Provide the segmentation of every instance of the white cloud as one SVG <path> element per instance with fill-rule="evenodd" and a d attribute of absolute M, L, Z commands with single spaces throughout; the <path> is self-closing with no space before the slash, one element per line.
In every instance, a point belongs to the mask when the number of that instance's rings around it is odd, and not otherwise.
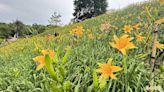
<path fill-rule="evenodd" d="M 75 0 L 25 0 L 0 0 L 0 22 L 12 21 L 13 20 L 18 19 L 25 23 L 29 24 L 38 23 L 44 24 L 48 24 L 48 20 L 53 13 L 55 11 L 61 14 L 62 16 L 62 22 L 65 24 L 69 23 L 71 18 L 73 18 L 73 17 L 72 13 L 74 12 L 74 8 L 73 1 Z M 109 5 L 108 9 L 115 9 L 122 8 L 130 4 L 142 1 L 146 1 L 144 0 L 108 0 L 108 5 Z"/>
<path fill-rule="evenodd" d="M 11 10 L 11 9 L 8 5 L 1 3 L 0 4 L 0 13 L 7 12 Z"/>
<path fill-rule="evenodd" d="M 118 9 L 123 8 L 131 4 L 133 4 L 139 2 L 148 1 L 146 0 L 108 0 L 108 5 L 109 5 L 108 9 Z"/>

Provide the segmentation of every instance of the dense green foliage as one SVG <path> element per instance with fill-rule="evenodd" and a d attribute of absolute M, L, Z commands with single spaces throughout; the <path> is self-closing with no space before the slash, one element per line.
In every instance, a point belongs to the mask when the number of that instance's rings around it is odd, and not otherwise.
<path fill-rule="evenodd" d="M 82 21 L 86 19 L 91 18 L 97 16 L 106 12 L 107 7 L 108 3 L 107 5 L 107 0 L 74 0 L 74 4 L 75 8 L 74 10 L 75 10 L 73 14 L 75 18 L 74 19 L 75 22 Z"/>
<path fill-rule="evenodd" d="M 34 35 L 44 32 L 46 28 L 46 26 L 37 24 L 33 24 L 32 26 L 30 25 L 26 25 L 21 22 L 21 21 L 18 20 L 12 23 L 6 24 L 8 23 L 0 23 L 0 38 L 3 38 L 14 37 L 14 35 L 19 36 L 16 38 L 25 37 L 27 35 L 32 35 L 30 36 Z"/>
<path fill-rule="evenodd" d="M 107 84 L 103 92 L 125 92 L 125 88 L 127 92 L 147 92 L 146 87 L 150 85 L 150 79 L 149 79 L 151 72 L 149 68 L 149 64 L 147 62 L 151 53 L 152 41 L 154 26 L 154 21 L 149 19 L 145 10 L 145 6 L 149 8 L 151 14 L 155 20 L 161 19 L 164 15 L 164 6 L 157 1 L 147 2 L 143 4 L 132 5 L 125 9 L 116 11 L 109 13 L 87 20 L 83 22 L 70 25 L 63 27 L 56 28 L 50 29 L 45 32 L 38 35 L 34 37 L 26 39 L 20 39 L 13 43 L 0 47 L 0 91 L 27 92 L 50 92 L 50 87 L 49 83 L 51 80 L 44 67 L 41 71 L 35 71 L 37 63 L 33 61 L 32 58 L 40 54 L 34 51 L 36 45 L 40 46 L 44 49 L 50 48 L 54 50 L 59 56 L 64 57 L 65 49 L 68 45 L 72 45 L 72 53 L 66 65 L 66 80 L 72 81 L 71 88 L 71 92 L 83 92 L 87 91 L 90 92 L 94 92 L 93 77 L 94 74 L 93 71 L 98 68 L 97 63 L 105 63 L 109 58 L 113 58 L 113 64 L 115 65 L 122 66 L 123 56 L 115 49 L 110 46 L 109 43 L 113 38 L 113 34 L 120 36 L 124 33 L 123 28 L 124 25 L 134 25 L 141 21 L 141 25 L 142 24 L 139 30 L 131 30 L 134 31 L 130 35 L 135 38 L 135 34 L 142 32 L 146 39 L 139 43 L 134 40 L 133 41 L 138 48 L 129 51 L 127 61 L 127 69 L 128 75 L 125 76 L 123 72 L 116 73 L 118 80 L 112 80 L 110 77 L 107 81 Z M 163 63 L 164 57 L 162 54 L 161 56 L 157 58 L 157 64 L 155 68 L 155 75 L 158 74 L 154 78 L 154 86 L 159 86 L 164 88 L 164 74 L 159 70 L 159 66 Z M 68 32 L 79 25 L 84 27 L 84 32 L 83 36 L 76 39 L 76 42 L 74 42 L 74 37 Z M 164 30 L 163 32 L 164 26 L 160 24 L 158 27 L 159 35 L 158 39 L 160 43 L 164 43 Z M 106 32 L 102 32 L 100 28 L 102 23 L 109 22 L 113 27 L 109 28 Z M 47 34 L 52 34 L 59 33 L 59 36 L 47 42 Z M 94 39 L 89 39 L 87 34 L 93 34 Z M 148 27 L 145 27 L 145 24 L 148 24 Z M 125 86 L 125 79 L 127 79 Z M 159 52 L 156 53 L 159 54 Z M 53 67 L 56 68 L 56 66 Z"/>

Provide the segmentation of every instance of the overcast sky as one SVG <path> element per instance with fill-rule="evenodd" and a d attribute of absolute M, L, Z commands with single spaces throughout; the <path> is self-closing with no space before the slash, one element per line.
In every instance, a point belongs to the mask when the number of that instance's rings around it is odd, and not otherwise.
<path fill-rule="evenodd" d="M 63 24 L 67 24 L 69 23 L 71 18 L 73 18 L 72 13 L 74 12 L 73 1 L 75 0 L 0 0 L 0 22 L 11 22 L 17 19 L 20 20 L 25 23 L 28 24 L 38 23 L 39 24 L 48 24 L 48 19 L 50 18 L 54 11 L 55 11 L 61 14 L 62 16 L 62 18 L 61 19 Z M 108 0 L 108 9 L 116 9 L 120 8 L 125 7 L 130 4 L 132 4 L 137 2 L 146 1 L 144 0 Z"/>

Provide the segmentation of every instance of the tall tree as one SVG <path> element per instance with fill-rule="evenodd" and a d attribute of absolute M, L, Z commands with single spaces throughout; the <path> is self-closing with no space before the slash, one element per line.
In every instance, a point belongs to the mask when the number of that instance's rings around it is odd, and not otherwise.
<path fill-rule="evenodd" d="M 21 35 L 23 34 L 25 24 L 24 26 L 23 22 L 19 21 L 21 20 L 17 20 L 13 23 L 15 27 L 16 38 L 17 38 Z"/>
<path fill-rule="evenodd" d="M 107 2 L 107 0 L 74 0 L 74 5 L 75 9 L 73 10 L 75 10 L 73 14 L 74 18 L 74 20 L 75 22 L 82 21 L 89 18 L 97 16 L 106 12 L 106 9 L 108 5 Z"/>
<path fill-rule="evenodd" d="M 61 15 L 56 12 L 54 12 L 54 13 L 50 18 L 50 20 L 48 20 L 51 25 L 58 26 L 60 24 L 61 20 L 60 17 L 61 19 Z"/>
<path fill-rule="evenodd" d="M 11 31 L 9 31 L 13 28 L 9 26 L 9 24 L 4 23 L 0 23 L 0 38 L 7 38 L 11 33 Z"/>

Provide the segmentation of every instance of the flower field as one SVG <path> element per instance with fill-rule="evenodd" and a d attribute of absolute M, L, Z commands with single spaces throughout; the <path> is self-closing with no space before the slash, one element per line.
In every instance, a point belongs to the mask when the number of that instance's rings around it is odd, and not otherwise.
<path fill-rule="evenodd" d="M 20 39 L 15 42 L 0 46 L 0 92 L 151 92 L 164 92 L 164 20 L 164 5 L 163 0 L 159 1 L 151 1 L 140 4 L 132 5 L 124 9 L 110 12 L 94 18 L 78 23 L 52 29 L 50 29 L 43 33 L 35 36 L 31 38 Z M 56 33 L 57 35 L 53 35 Z"/>

